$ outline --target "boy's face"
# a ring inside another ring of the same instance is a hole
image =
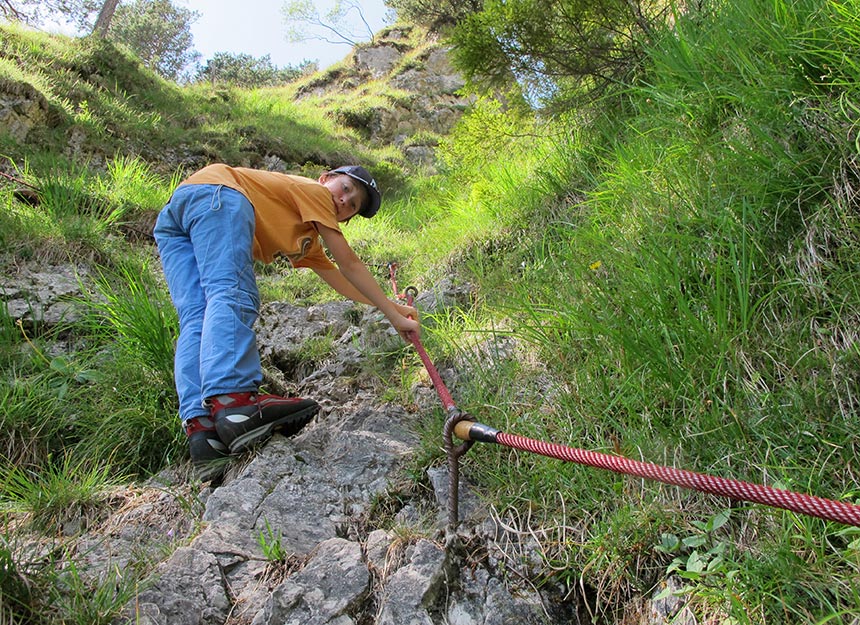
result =
[[[336,218],[338,222],[344,222],[356,215],[363,205],[369,199],[367,191],[361,183],[344,174],[337,174],[333,175],[322,175],[318,181],[331,191],[336,211]]]

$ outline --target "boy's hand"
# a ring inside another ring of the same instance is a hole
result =
[[[392,325],[398,332],[403,339],[407,343],[411,342],[412,337],[417,339],[420,338],[420,323],[414,319],[409,318],[405,316],[399,316],[391,321]]]
[[[411,342],[410,335],[416,338],[420,335],[420,327],[417,310],[410,306],[405,306],[388,299],[377,282],[349,245],[340,230],[325,225],[318,222],[314,222],[337,265],[337,271],[343,279],[331,270],[317,272],[323,279],[340,293],[356,301],[377,306],[405,341]]]
[[[392,320],[392,324],[401,336],[407,343],[411,342],[410,334],[413,334],[416,339],[420,338],[420,324],[418,321],[418,311],[413,307],[395,302],[394,304],[401,317],[396,323]],[[401,320],[408,323],[402,323]]]
[[[398,311],[402,316],[410,318],[418,321],[419,317],[417,309],[411,306],[400,304],[395,302],[395,305]]]

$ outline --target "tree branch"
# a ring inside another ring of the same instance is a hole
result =
[[[11,0],[2,0],[2,3],[0,3],[0,9],[5,17],[11,20],[24,21],[26,16],[19,12],[12,4]]]

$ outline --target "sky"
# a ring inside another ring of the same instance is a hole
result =
[[[269,55],[272,64],[278,67],[297,66],[305,60],[318,61],[321,70],[339,61],[349,54],[351,46],[343,44],[332,44],[321,41],[310,41],[291,43],[286,40],[287,27],[281,10],[288,0],[242,0],[238,3],[233,0],[174,0],[174,4],[198,12],[201,17],[191,25],[194,49],[201,53],[203,64],[217,52],[243,53],[258,58]],[[367,21],[375,33],[382,27],[387,9],[381,0],[357,0]],[[321,14],[329,9],[334,2],[328,0],[314,1]],[[352,11],[351,16],[360,21],[356,13]]]

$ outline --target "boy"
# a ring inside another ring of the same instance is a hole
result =
[[[181,183],[157,218],[154,233],[171,297],[178,314],[180,328],[175,357],[175,380],[179,401],[179,413],[188,438],[192,463],[202,480],[214,479],[222,474],[228,457],[268,438],[275,427],[281,427],[286,435],[294,434],[310,421],[320,408],[314,400],[259,394],[262,374],[254,327],[260,304],[253,268],[254,259],[267,263],[285,255],[295,267],[309,267],[340,294],[354,301],[377,306],[403,338],[420,331],[416,309],[390,301],[345,239],[338,225],[358,214],[370,219],[378,210],[382,200],[374,178],[361,166],[345,166],[322,174],[318,181],[286,174],[214,164],[201,169]],[[331,264],[320,242],[321,238],[338,265]]]

